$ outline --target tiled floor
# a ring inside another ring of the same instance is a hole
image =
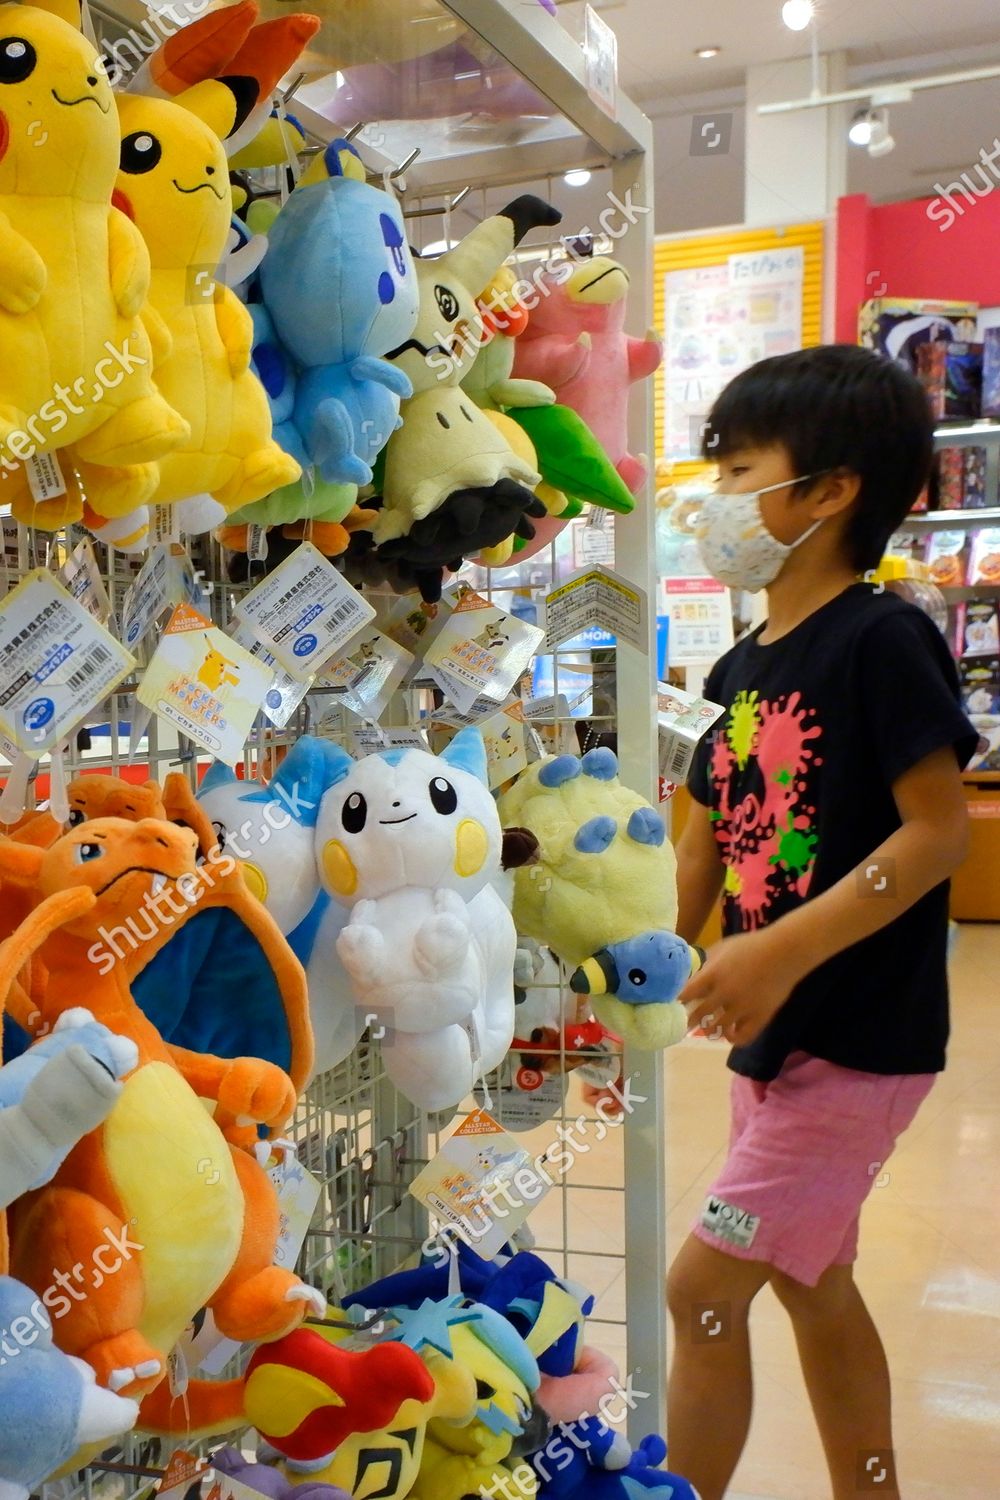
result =
[[[870,1197],[863,1221],[858,1279],[885,1341],[893,1374],[901,1488],[906,1500],[996,1500],[1000,1495],[1000,926],[963,926],[952,964],[954,1030],[948,1067]],[[756,1302],[752,1317],[757,1396],[752,1433],[730,1500],[828,1500],[825,1471],[784,1313],[767,1290]],[[727,1131],[727,1083],[723,1048],[695,1042],[667,1053],[668,1119],[668,1242],[671,1255],[679,1245],[723,1154]],[[621,1244],[620,1199],[607,1194],[571,1192],[568,1243],[581,1253]],[[569,1273],[601,1290],[600,1311],[614,1319],[623,1315],[620,1263],[580,1256]],[[621,1182],[621,1142],[612,1137],[575,1168],[571,1181]],[[542,1202],[531,1221],[542,1242],[561,1238],[559,1193]],[[594,1341],[613,1353],[624,1354],[620,1330],[594,1328]]]

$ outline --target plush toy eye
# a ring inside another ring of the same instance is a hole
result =
[[[84,843],[78,846],[77,856],[80,863],[90,862],[103,856],[105,852],[104,848],[100,844],[94,843]]]
[[[17,37],[12,37],[0,42],[0,83],[15,84],[26,80],[34,70],[37,62],[37,55],[35,49],[27,40]]]
[[[460,309],[458,301],[454,294],[445,286],[439,284],[434,287],[434,293],[437,304],[443,318],[450,322],[454,322],[458,317]]]
[[[121,171],[131,175],[139,175],[147,173],[155,168],[162,156],[162,148],[157,138],[148,132],[134,132],[122,140],[120,159]]]
[[[452,784],[442,777],[436,777],[431,781],[429,790],[432,803],[436,811],[442,815],[447,815],[452,813],[456,810],[458,801],[457,794]]]
[[[227,830],[226,825],[219,821],[213,820],[211,825],[216,836],[217,845],[220,853],[225,849],[227,837]]]
[[[367,805],[366,800],[360,792],[352,793],[345,803],[342,812],[342,821],[345,831],[352,833],[359,833],[364,829],[367,818]]]
[[[642,986],[646,981],[647,976],[645,972],[639,969],[633,969],[629,971],[628,978],[631,985],[638,987]]]
[[[77,827],[85,821],[85,815],[82,809],[74,808],[70,810],[68,821],[68,826],[71,828]]]

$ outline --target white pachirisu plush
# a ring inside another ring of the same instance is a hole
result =
[[[330,896],[351,908],[351,919],[337,939],[336,951],[351,981],[361,1021],[384,1029],[383,1054],[387,1072],[398,1088],[420,1107],[433,1111],[457,1105],[479,1078],[499,1065],[514,1035],[513,968],[516,938],[511,915],[491,882],[500,877],[501,828],[488,786],[486,755],[480,731],[468,727],[438,757],[416,749],[392,749],[356,761],[340,750],[336,779],[323,798],[316,830],[320,875]]]

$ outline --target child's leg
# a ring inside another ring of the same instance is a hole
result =
[[[833,1500],[852,1500],[869,1491],[890,1500],[899,1500],[894,1469],[889,1371],[881,1339],[853,1278],[851,1265],[832,1265],[812,1288],[774,1271],[770,1282],[791,1319],[805,1381],[830,1470]]]
[[[721,1500],[741,1455],[749,1431],[753,1391],[747,1316],[752,1300],[768,1279],[771,1268],[764,1263],[738,1259],[716,1250],[691,1235],[683,1245],[670,1270],[667,1285],[668,1304],[674,1324],[674,1354],[669,1383],[667,1429],[671,1470],[689,1479],[704,1500]]]

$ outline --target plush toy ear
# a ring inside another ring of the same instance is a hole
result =
[[[440,258],[438,263],[459,281],[475,297],[481,295],[504,262],[530,229],[542,225],[552,226],[561,222],[562,215],[553,207],[534,195],[523,195],[511,203],[499,214],[485,220],[470,231],[457,247]]]
[[[456,735],[438,758],[442,761],[474,776],[484,785],[488,786],[488,772],[486,751],[481,731],[475,726],[466,726]]]
[[[281,801],[294,820],[304,827],[316,827],[320,802],[325,791],[342,778],[346,771],[341,770],[342,761],[334,746],[328,742],[312,736],[303,736],[293,747],[271,780],[269,786],[270,793]],[[351,768],[354,762],[347,756]]]
[[[0,842],[0,882],[5,882],[22,889],[32,887],[37,883],[42,869],[45,851],[41,847],[9,841]]]
[[[172,96],[197,83],[217,76],[225,70],[238,49],[245,40],[259,13],[255,0],[240,0],[237,4],[227,6],[195,19],[167,38],[149,61],[150,77],[157,88]]]
[[[250,76],[228,75],[224,78],[207,80],[197,84],[177,96],[175,102],[199,118],[223,141],[235,132],[252,111],[261,96],[258,80]]]
[[[201,781],[199,791],[204,792],[214,791],[223,786],[230,785],[239,779],[232,768],[220,761],[214,761]]]
[[[325,754],[322,772],[321,791],[327,792],[348,776],[357,763],[351,755],[341,747],[324,741]]]
[[[80,31],[82,21],[80,0],[35,0],[34,8],[55,16],[65,21],[75,29]]]

